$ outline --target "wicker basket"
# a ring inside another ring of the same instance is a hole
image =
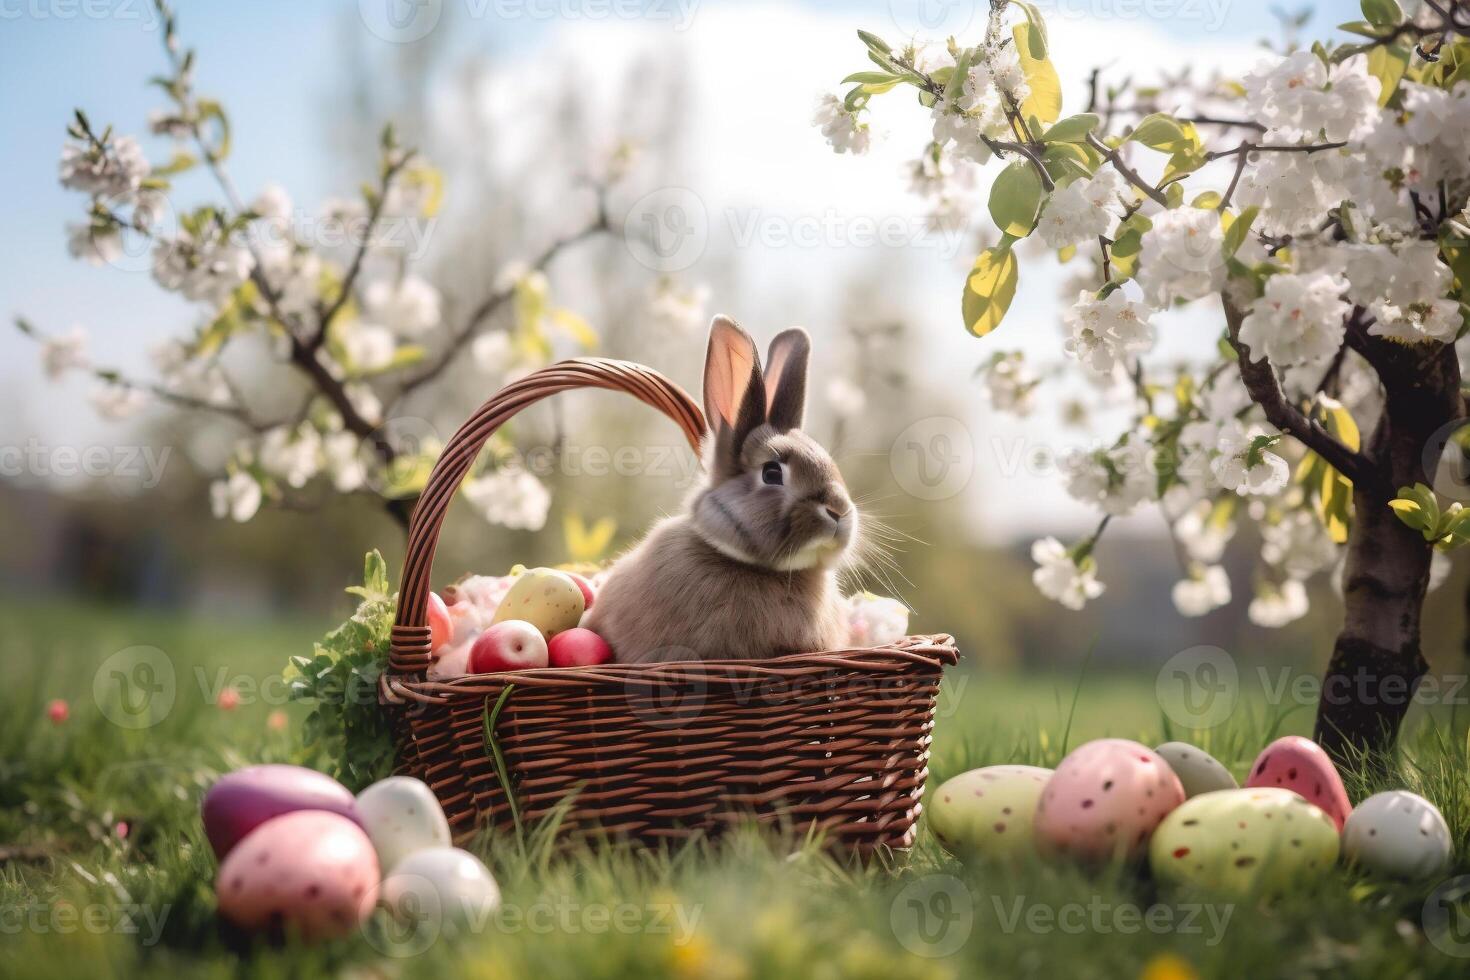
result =
[[[562,813],[562,828],[654,841],[684,839],[745,818],[819,832],[841,848],[862,852],[910,846],[920,809],[941,669],[958,659],[954,641],[947,635],[913,636],[891,646],[794,655],[760,660],[535,669],[430,682],[424,675],[431,658],[427,610],[430,570],[447,506],[487,439],[514,414],[549,395],[578,387],[624,391],[674,419],[696,452],[706,424],[699,406],[680,388],[650,368],[610,359],[578,359],[549,366],[505,387],[451,437],[413,513],[389,664],[378,685],[381,700],[393,717],[399,771],[425,780],[439,798],[458,841],[486,826],[505,828]]]

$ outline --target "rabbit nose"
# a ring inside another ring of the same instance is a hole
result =
[[[830,519],[835,523],[839,522],[844,515],[844,514],[833,507],[829,505],[824,507],[825,512]]]

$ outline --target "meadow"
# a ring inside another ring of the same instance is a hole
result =
[[[213,859],[199,826],[198,799],[217,774],[252,762],[297,760],[302,711],[269,679],[331,624],[301,620],[268,623],[192,619],[106,606],[5,600],[0,658],[6,669],[0,712],[0,976],[456,976],[909,977],[1060,975],[1087,977],[1285,976],[1322,973],[1380,977],[1465,976],[1470,949],[1463,898],[1443,883],[1470,871],[1470,798],[1465,717],[1457,712],[1414,716],[1399,762],[1381,776],[1348,775],[1355,800],[1379,785],[1409,785],[1442,807],[1457,842],[1457,864],[1439,880],[1413,885],[1375,882],[1343,868],[1270,907],[1159,888],[1136,868],[1117,866],[1091,871],[1036,860],[1017,866],[959,863],[940,850],[925,829],[912,853],[862,865],[848,863],[798,836],[745,832],[661,852],[611,845],[557,846],[545,828],[475,842],[504,891],[502,911],[470,934],[396,943],[382,913],[349,940],[311,947],[247,940],[221,925],[214,911]],[[1180,730],[1160,708],[1152,672],[1090,673],[1081,654],[1075,671],[991,674],[964,663],[952,672],[941,700],[929,785],[970,767],[1011,761],[1053,766],[1069,748],[1095,736],[1196,740],[1242,775],[1261,745],[1277,734],[1310,730],[1308,706],[1275,704],[1270,692],[1247,684],[1229,720],[1204,732]],[[164,650],[175,669],[172,706],[156,725],[132,730],[111,720],[94,697],[94,680],[113,655],[139,643]],[[68,704],[64,722],[50,717],[55,698]]]

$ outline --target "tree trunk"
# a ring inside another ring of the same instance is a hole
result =
[[[1316,740],[1339,762],[1352,762],[1366,752],[1378,757],[1391,748],[1427,665],[1420,648],[1421,612],[1428,584],[1432,549],[1420,533],[1401,523],[1387,505],[1399,486],[1431,482],[1439,451],[1461,413],[1458,365],[1453,347],[1426,348],[1402,345],[1366,336],[1360,329],[1348,341],[1376,367],[1385,389],[1385,405],[1364,450],[1384,479],[1354,487],[1354,510],[1343,577],[1345,619],[1323,681],[1315,729]]]

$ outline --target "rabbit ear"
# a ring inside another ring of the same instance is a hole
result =
[[[797,327],[784,331],[774,338],[768,352],[765,376],[765,394],[766,416],[772,426],[782,431],[800,428],[804,414],[809,355],[811,346],[810,338],[804,329]]]
[[[722,461],[732,454],[737,457],[746,436],[765,420],[765,398],[758,352],[752,338],[731,319],[721,315],[712,320],[704,377],[704,398],[707,418],[720,446]]]

